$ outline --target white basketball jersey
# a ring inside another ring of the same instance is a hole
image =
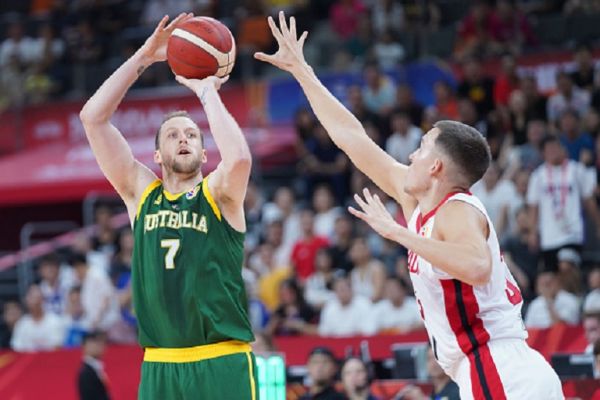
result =
[[[448,373],[456,363],[466,356],[473,357],[473,353],[477,356],[480,348],[484,347],[491,340],[505,338],[526,339],[527,335],[521,316],[522,298],[516,283],[502,257],[496,233],[484,207],[478,199],[469,193],[450,193],[435,209],[423,216],[417,206],[408,224],[409,230],[425,237],[431,237],[435,222],[436,211],[447,201],[460,201],[470,204],[485,215],[489,226],[489,235],[487,243],[492,259],[492,270],[490,280],[485,286],[472,286],[455,279],[437,268],[421,257],[410,251],[408,261],[410,274],[415,293],[434,353],[443,369]]]

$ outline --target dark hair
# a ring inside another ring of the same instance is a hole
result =
[[[79,264],[86,264],[87,266],[87,258],[85,254],[79,253],[75,253],[73,254],[72,254],[69,260],[69,264],[70,263],[72,267],[74,267]]]
[[[409,291],[410,289],[408,285],[403,279],[396,275],[395,275],[387,277],[389,278],[386,280],[396,282],[398,285],[406,291]]]
[[[317,346],[319,347],[315,347],[310,351],[309,355],[309,359],[314,355],[322,355],[326,356],[330,358],[332,362],[337,363],[337,360],[333,352],[329,347],[323,346]]]
[[[572,108],[565,108],[560,114],[560,118],[564,117],[565,116],[571,116],[578,120],[579,120],[580,116],[579,112],[576,109]]]
[[[60,263],[61,261],[59,257],[54,253],[50,253],[42,258],[39,262],[39,266],[44,265],[50,265],[58,267],[60,267]]]
[[[593,355],[595,356],[599,356],[600,354],[600,339],[594,343],[593,350]]]
[[[570,74],[565,70],[564,69],[560,69],[556,74],[556,80],[560,79],[561,78],[566,78],[570,81],[572,82],[572,78]]]
[[[458,167],[461,174],[465,176],[467,182],[465,182],[469,187],[482,178],[489,166],[491,161],[491,155],[489,146],[486,140],[481,133],[471,126],[455,121],[443,120],[435,123],[434,127],[441,130],[435,141],[435,145],[451,158],[454,164]]]
[[[107,340],[107,336],[105,332],[98,330],[92,330],[94,331],[87,332],[83,335],[82,342],[84,344],[91,340],[98,340],[105,341]]]
[[[593,318],[597,319],[600,323],[600,311],[595,310],[593,311],[584,313],[583,318],[581,319]]]
[[[72,289],[69,290],[69,294],[77,293],[80,294],[81,292],[81,286],[77,285],[70,288]]]
[[[353,355],[352,355],[343,360],[343,361],[340,368],[340,371],[342,374],[345,367],[350,361],[355,360],[359,362],[363,367],[366,373],[367,384],[370,385],[372,382],[374,378],[373,370],[369,366],[361,357]]]
[[[560,144],[559,138],[554,135],[547,135],[541,140],[540,145],[540,149],[543,151],[546,147],[547,145],[552,143],[556,143]]]
[[[166,114],[163,119],[156,133],[155,138],[155,149],[158,150],[159,148],[159,138],[162,127],[166,122],[173,118],[180,117],[185,117],[193,121],[192,117],[190,115],[187,111],[183,110],[176,110],[178,111],[173,111]],[[204,146],[204,137],[202,132],[200,129],[200,136],[202,145]]]

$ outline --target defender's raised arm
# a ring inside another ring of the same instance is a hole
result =
[[[327,131],[334,143],[349,156],[353,163],[382,189],[401,204],[405,216],[409,218],[416,204],[414,199],[404,192],[404,183],[407,167],[396,161],[368,137],[360,122],[336,99],[318,79],[311,68],[306,62],[303,55],[303,46],[307,36],[307,31],[297,38],[295,18],[291,16],[289,28],[282,11],[279,15],[280,25],[278,29],[272,18],[268,19],[273,35],[278,42],[279,48],[275,54],[269,55],[260,52],[255,54],[255,58],[270,63],[283,70],[290,72],[299,83],[308,99],[316,116]]]

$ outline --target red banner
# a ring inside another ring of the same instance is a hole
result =
[[[49,399],[76,400],[76,379],[81,360],[81,352],[77,350],[59,350],[61,351],[28,354],[8,352],[0,353],[0,400],[30,400]],[[404,335],[384,335],[369,337],[327,338],[314,336],[280,337],[275,340],[277,350],[285,354],[286,365],[305,365],[309,353],[314,346],[328,346],[340,358],[344,357],[346,349],[350,347],[358,349],[362,341],[368,341],[371,357],[375,360],[382,360],[392,357],[391,345],[395,343],[407,343],[422,342],[427,339],[426,333],[422,331]],[[135,400],[139,382],[142,351],[138,346],[109,346],[104,361],[113,400]],[[573,327],[557,326],[546,330],[530,330],[530,345],[547,357],[554,352],[582,352],[585,347],[582,326]],[[565,382],[564,386],[574,393],[593,393],[594,387]],[[395,393],[392,389],[384,393]]]
[[[150,98],[142,91],[136,92],[122,102],[112,119],[113,124],[128,138],[152,137],[166,113],[177,110],[187,110],[202,129],[207,127],[206,117],[198,99],[186,89],[176,87],[170,95],[159,95],[155,89]],[[77,143],[83,141],[85,134],[78,115],[85,102],[72,102],[50,103],[38,106],[32,106],[22,111],[23,119],[21,123],[21,130],[24,134],[26,148],[30,148],[57,142]],[[241,86],[223,87],[220,92],[223,102],[239,124],[243,126],[248,126],[248,107],[245,92]],[[8,113],[0,116],[0,126],[5,126],[9,124],[14,128],[16,115]],[[16,135],[16,130],[6,134]]]
[[[73,143],[61,142],[35,148],[0,159],[0,205],[7,204],[46,202],[82,199],[90,190],[110,190],[111,186],[103,175],[87,142],[74,139]],[[269,128],[246,128],[244,132],[256,163],[271,156],[278,157],[294,152],[295,132],[291,126],[274,126]],[[152,169],[158,174],[160,168],[153,162],[154,146],[154,136],[146,134],[145,136],[130,136],[128,142],[138,160]],[[205,173],[212,171],[220,160],[219,153],[212,136],[206,134],[205,140],[208,162],[202,167]],[[142,131],[129,130],[134,133]]]

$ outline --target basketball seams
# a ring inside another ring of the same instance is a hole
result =
[[[231,56],[235,49],[234,41],[232,39],[232,49],[228,52],[222,52],[204,39],[193,33],[177,27],[172,34],[174,36],[190,43],[205,51],[213,57],[217,62],[218,67],[216,75],[221,77],[229,74],[233,66],[233,60],[231,60]],[[220,40],[222,40],[221,32],[215,28]]]

